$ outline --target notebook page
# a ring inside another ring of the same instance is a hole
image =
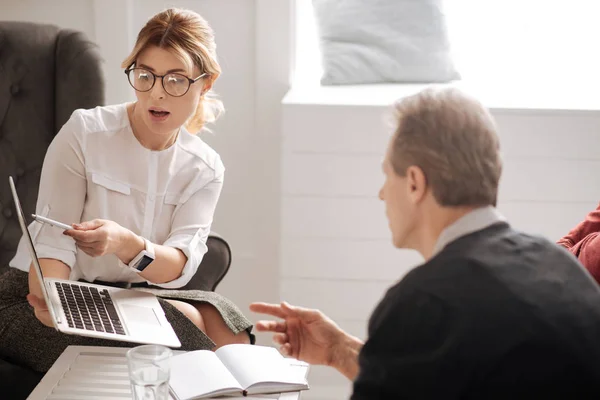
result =
[[[292,371],[288,361],[274,348],[261,346],[251,345],[235,344],[221,347],[216,353],[223,363],[236,378],[240,384],[245,389],[260,382],[294,384],[306,384],[305,378],[300,378]]]
[[[179,399],[183,400],[197,397],[211,393],[220,392],[227,390],[242,390],[239,384],[236,380],[219,359],[214,352],[206,350],[198,350],[185,353],[172,357],[171,362],[171,375],[169,383],[171,388],[175,393]]]

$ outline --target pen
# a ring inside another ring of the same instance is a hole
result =
[[[67,230],[73,229],[72,226],[53,220],[52,219],[41,216],[34,214],[32,214],[32,216],[35,220],[39,222],[48,224],[62,229]]]

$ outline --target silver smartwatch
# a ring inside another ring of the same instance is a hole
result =
[[[135,257],[133,259],[128,265],[129,267],[134,269],[139,272],[143,271],[155,260],[155,255],[153,245],[149,240],[143,238],[145,244],[145,248]]]

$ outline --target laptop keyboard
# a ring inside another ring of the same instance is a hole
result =
[[[98,288],[60,282],[55,282],[59,297],[66,316],[67,322],[69,327],[124,335],[125,332],[109,293],[106,289],[99,290]]]

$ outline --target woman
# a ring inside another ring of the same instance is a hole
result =
[[[568,235],[560,239],[557,243],[568,249],[573,254],[577,257],[598,283],[600,283],[600,204],[597,209],[589,213],[584,221],[580,223],[570,231]]]
[[[207,122],[214,121],[223,106],[220,102],[209,98],[208,93],[221,72],[216,57],[213,32],[205,20],[196,13],[170,8],[152,17],[140,32],[134,49],[122,65],[138,100],[132,103],[75,111],[50,145],[43,166],[35,214],[73,224],[71,229],[65,231],[35,222],[28,226],[45,276],[65,279],[108,282],[147,283],[158,287],[150,290],[157,294],[167,316],[182,343],[182,350],[210,349],[230,343],[248,343],[253,340],[250,323],[232,303],[215,293],[179,290],[194,274],[207,249],[205,245],[223,182],[224,167],[217,153],[195,135]],[[68,345],[132,346],[128,343],[65,335],[55,331],[28,253],[22,238],[10,269],[0,280],[0,354],[39,371],[46,371]],[[141,272],[133,264],[145,250],[154,254],[154,260]]]

